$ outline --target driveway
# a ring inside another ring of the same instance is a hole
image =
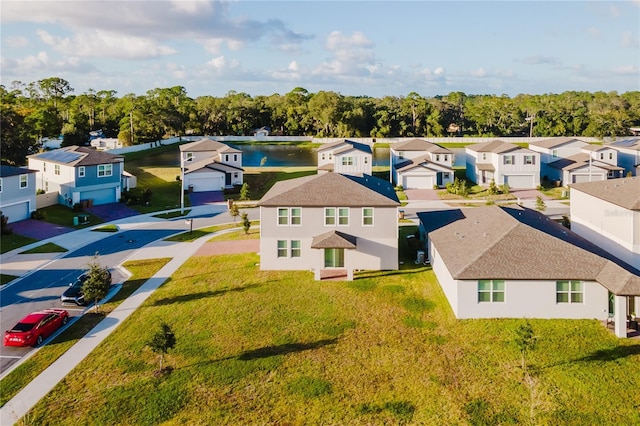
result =
[[[436,190],[430,189],[405,189],[404,191],[408,199],[412,201],[417,200],[440,200]]]
[[[76,230],[73,228],[67,227],[42,221],[31,219],[28,219],[16,222],[9,224],[9,228],[16,234],[32,238],[38,240],[43,240],[70,232]]]
[[[138,212],[132,209],[123,203],[109,203],[85,208],[86,211],[100,218],[105,222],[109,222],[128,217],[134,216],[139,214]]]
[[[205,191],[201,192],[193,192],[188,194],[190,202],[192,206],[197,206],[215,203],[224,202],[225,200],[223,191]]]
[[[548,200],[552,199],[536,189],[511,189],[510,192],[511,194],[521,200],[535,200],[539,195],[544,200]]]

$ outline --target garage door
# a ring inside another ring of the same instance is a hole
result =
[[[108,188],[104,189],[89,191],[85,191],[80,193],[80,200],[93,200],[93,205],[99,205],[103,204],[114,203],[118,201],[115,197],[115,188]]]
[[[214,176],[216,177],[200,178],[190,178],[188,181],[188,185],[193,187],[193,192],[214,191],[220,191],[224,186],[224,177],[220,176]]]
[[[403,176],[403,187],[406,189],[432,189],[433,185],[433,176]]]
[[[9,206],[1,206],[2,214],[8,218],[8,223],[15,222],[30,218],[29,203],[26,201],[20,203]]]
[[[504,180],[509,186],[509,188],[534,188],[534,182],[533,175],[505,175]]]

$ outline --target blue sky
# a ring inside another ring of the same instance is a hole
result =
[[[204,95],[223,96],[230,91],[259,95],[284,94],[299,86],[313,92],[327,90],[355,96],[405,96],[413,91],[425,97],[457,92],[502,95],[557,93],[568,91],[640,91],[640,0],[620,1],[305,1],[95,1],[91,0],[57,1],[0,1],[1,26],[0,81],[8,89],[16,79],[25,83],[55,76],[68,80],[77,94],[92,90],[117,90],[117,97],[130,93],[141,95],[154,88],[184,86],[190,98]]]

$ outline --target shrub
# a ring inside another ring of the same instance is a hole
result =
[[[488,192],[489,195],[494,195],[498,194],[498,190],[499,191],[494,179],[492,179],[489,185]]]
[[[8,226],[8,217],[0,213],[0,225],[1,223],[0,234],[3,235],[9,235],[13,233],[12,229]]]
[[[510,188],[508,184],[506,183],[501,186],[501,190],[503,194],[508,195],[510,192]]]
[[[43,220],[45,219],[45,215],[43,211],[39,210],[36,210],[31,213],[31,218],[37,220]]]
[[[43,189],[39,189],[36,191],[36,195],[40,195],[45,194],[45,191]]]

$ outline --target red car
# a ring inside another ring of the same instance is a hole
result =
[[[67,323],[69,318],[69,312],[63,309],[48,309],[29,314],[25,317],[10,330],[5,332],[4,341],[4,346],[35,346],[41,344],[43,340]]]

